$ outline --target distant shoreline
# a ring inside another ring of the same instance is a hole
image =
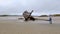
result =
[[[22,15],[0,15],[0,17],[4,17],[11,16],[18,16],[22,17]],[[36,16],[32,15],[32,16],[37,17],[48,17],[49,15],[44,15]],[[60,16],[60,14],[54,14],[52,15],[49,16],[53,16],[55,17]]]

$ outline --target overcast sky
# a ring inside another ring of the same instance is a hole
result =
[[[60,15],[60,0],[0,0],[0,15],[5,14],[10,14],[8,15],[12,14],[11,15],[17,14],[16,15],[22,14],[25,10],[28,10],[30,12],[32,10],[34,10],[33,14],[35,15],[48,14],[54,14],[59,13]]]

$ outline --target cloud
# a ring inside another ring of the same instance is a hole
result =
[[[35,12],[33,13],[42,13],[46,14],[51,13],[56,13],[54,12],[59,13],[60,13],[60,0],[0,0],[0,14],[10,14],[23,13],[24,10],[30,10],[28,11],[34,10]]]

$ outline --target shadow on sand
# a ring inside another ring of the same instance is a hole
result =
[[[35,18],[35,20],[39,20],[46,21],[50,21],[47,19],[39,19]],[[18,18],[18,20],[21,20],[25,18],[23,18]]]

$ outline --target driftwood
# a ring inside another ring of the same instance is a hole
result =
[[[32,20],[34,21],[36,19],[32,16],[31,15],[33,11],[33,9],[30,13],[26,11],[24,15],[24,12],[23,15],[25,19],[25,21]],[[27,16],[26,17],[26,15],[27,15]]]

